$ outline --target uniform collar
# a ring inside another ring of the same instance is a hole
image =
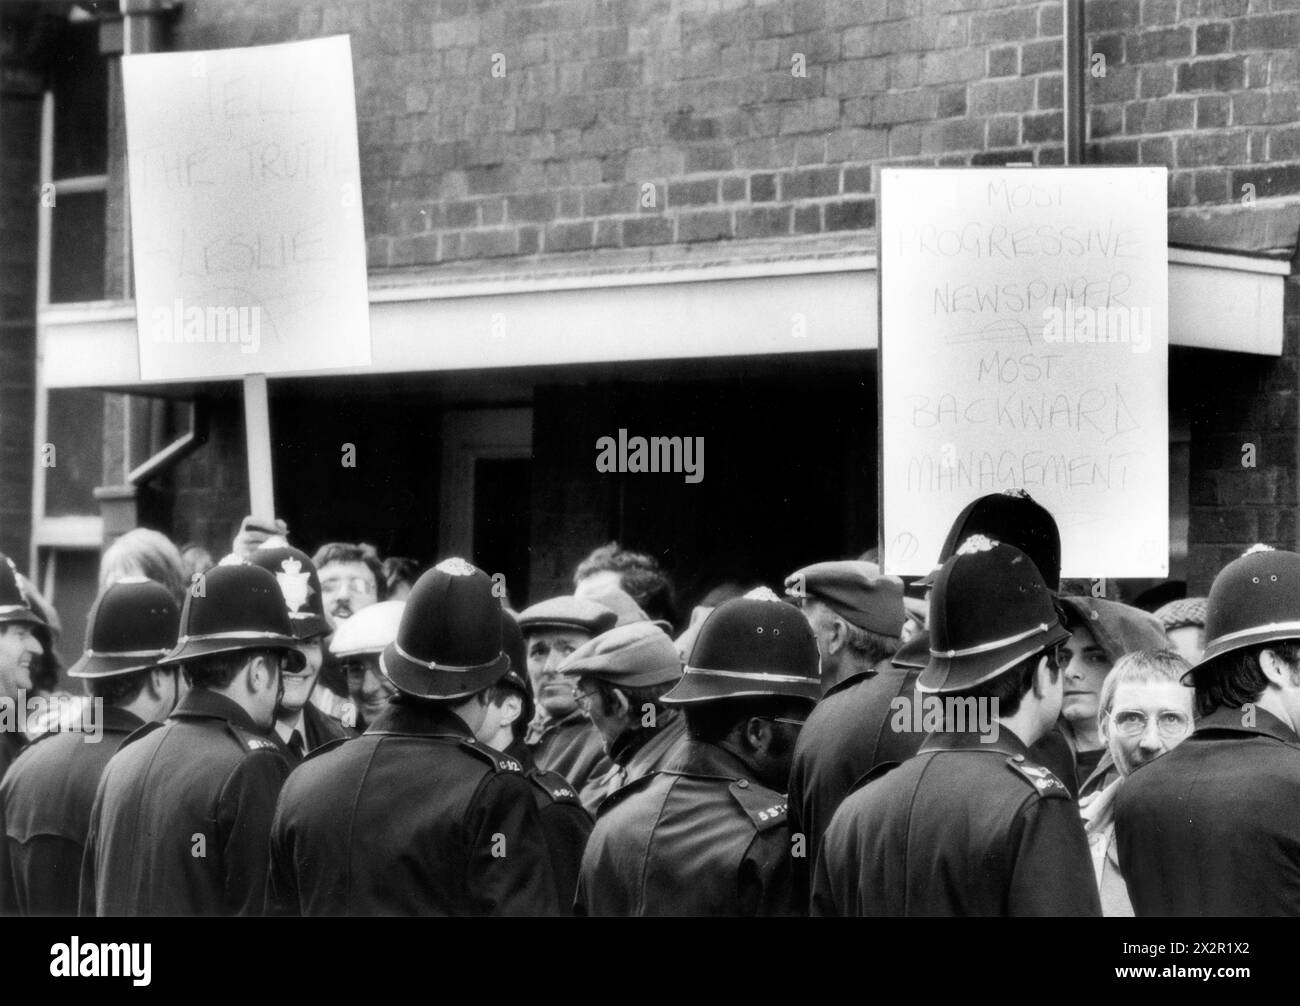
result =
[[[108,731],[130,733],[144,725],[144,721],[138,716],[126,709],[116,706],[104,706],[102,714],[101,723],[103,730]]]
[[[1256,707],[1253,712],[1254,722],[1251,726],[1242,722],[1245,715],[1240,709],[1221,707],[1200,719],[1196,725],[1193,736],[1212,731],[1228,731],[1237,733],[1262,734],[1287,743],[1300,744],[1300,738],[1293,728],[1266,710]]]
[[[1023,741],[1003,724],[999,724],[996,740],[986,740],[978,731],[954,732],[937,732],[929,736],[921,746],[919,753],[939,751],[974,750],[1013,756],[1027,756],[1028,748]]]
[[[225,720],[234,725],[259,734],[264,734],[268,732],[259,727],[244,708],[230,698],[205,688],[192,688],[181,700],[168,719],[208,718]]]
[[[667,709],[657,713],[656,725],[652,728],[643,728],[639,726],[626,730],[616,738],[610,746],[609,757],[616,765],[626,766],[636,754],[662,731],[671,725],[682,714],[674,709]]]
[[[391,701],[366,730],[367,734],[409,734],[433,736],[444,736],[451,735],[463,738],[472,738],[473,734],[463,720],[441,704],[433,702],[410,703]]]
[[[755,777],[752,769],[732,753],[716,744],[694,740],[687,737],[661,771],[669,774],[738,780],[742,778],[753,781]]]

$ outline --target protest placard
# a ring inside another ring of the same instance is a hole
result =
[[[882,169],[881,175],[880,267],[882,544],[885,570],[907,576],[932,569],[952,521],[968,502],[987,493],[1022,489],[1052,512],[1062,532],[1062,576],[1159,577],[1168,574],[1167,240],[1165,168],[1028,168]]]

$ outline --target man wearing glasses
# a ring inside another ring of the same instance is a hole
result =
[[[1200,717],[1191,736],[1173,751],[1137,768],[1119,789],[1114,810],[1118,858],[1136,916],[1300,916],[1300,746],[1300,554],[1256,546],[1224,568],[1214,580],[1207,604],[1205,653],[1189,673]]]
[[[658,773],[629,784],[605,801],[582,859],[575,911],[588,916],[747,916],[800,914],[792,876],[792,844],[783,792],[798,731],[820,694],[817,646],[803,613],[777,600],[737,598],[720,605],[703,623],[679,683],[662,700],[684,711],[688,736]]]
[[[916,756],[890,771],[877,770],[839,806],[829,825],[816,863],[812,893],[812,914],[834,916],[1100,916],[1100,905],[1083,825],[1067,788],[1051,771],[1031,761],[1030,747],[1053,728],[1062,707],[1063,681],[1057,650],[1069,637],[1040,573],[1021,550],[977,535],[967,539],[936,575],[931,605],[930,660],[917,682],[918,691],[945,703],[945,728],[927,739]],[[971,703],[979,710],[976,721],[996,720],[996,732],[969,731]]]
[[[1171,650],[1142,650],[1121,656],[1101,685],[1098,732],[1120,776],[1113,783],[1083,798],[1079,804],[1090,842],[1104,916],[1133,916],[1133,910],[1120,869],[1114,835],[1114,802],[1123,781],[1136,769],[1175,748],[1191,733],[1193,722],[1193,690],[1180,682],[1189,664]]]
[[[216,566],[196,580],[185,598],[176,647],[157,663],[163,668],[180,666],[191,687],[165,723],[152,723],[131,735],[107,764],[93,806],[80,883],[80,914],[103,916],[261,915],[268,867],[269,834],[276,800],[290,768],[279,743],[269,737],[281,692],[281,673],[300,670],[306,661],[298,647],[280,588],[272,574],[251,564]]]

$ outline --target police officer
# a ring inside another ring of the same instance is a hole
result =
[[[91,608],[83,656],[67,671],[71,677],[84,679],[96,718],[95,733],[52,730],[42,735],[18,758],[0,786],[0,913],[28,915],[77,915],[81,864],[96,789],[105,765],[128,735],[147,722],[162,720],[172,712],[182,691],[178,669],[157,664],[176,644],[180,611],[170,592],[160,584],[143,578],[122,578],[104,590]]]
[[[164,724],[150,724],[129,736],[105,768],[93,806],[80,885],[81,913],[87,915],[256,915],[264,907],[268,833],[276,798],[289,769],[279,744],[268,736],[274,722],[282,669],[301,669],[305,659],[296,646],[281,591],[271,573],[244,564],[215,567],[195,578],[183,605],[177,646],[159,664],[182,667],[191,687]]]
[[[1022,489],[1011,489],[977,498],[963,508],[951,527],[939,554],[939,566],[912,586],[932,587],[938,570],[968,538],[977,534],[1018,548],[1031,559],[1050,591],[1056,595],[1060,586],[1061,552],[1059,530],[1052,514]],[[1065,783],[1072,797],[1077,799],[1081,784],[1073,750],[1059,723],[1032,746],[1031,759],[1044,766]],[[910,640],[894,657],[894,666],[919,673],[929,662],[929,635],[924,632]]]
[[[1219,572],[1210,590],[1205,621],[1206,646],[1203,658],[1190,672],[1200,717],[1191,736],[1175,749],[1135,770],[1120,787],[1114,814],[1120,866],[1137,916],[1300,916],[1300,735],[1300,554],[1257,546]]]
[[[290,546],[268,546],[264,544],[251,552],[247,561],[272,573],[283,594],[293,632],[306,659],[303,669],[282,674],[283,692],[277,708],[275,732],[287,747],[292,765],[298,764],[307,753],[333,740],[352,737],[355,733],[309,701],[324,660],[323,642],[331,630],[324,613],[320,581],[314,564],[304,552]]]
[[[800,603],[818,639],[824,681],[828,664],[848,664],[809,717],[796,745],[789,783],[791,832],[805,836],[808,856],[797,858],[794,865],[801,895],[806,900],[812,869],[822,836],[834,812],[858,779],[880,763],[900,763],[915,754],[922,738],[915,733],[891,730],[892,703],[898,696],[911,697],[919,671],[891,664],[906,617],[901,579],[882,575],[874,564],[857,561],[820,562],[797,571],[786,578],[786,591]]]
[[[272,869],[267,902],[275,913],[314,915],[551,915],[559,911],[554,876],[535,800],[520,763],[477,742],[474,735],[484,722],[493,686],[508,672],[510,662],[503,650],[501,610],[488,575],[461,559],[442,560],[419,579],[408,598],[396,639],[381,656],[381,668],[398,692],[360,738],[319,748],[296,769],[282,793],[272,830]]]
[[[27,693],[32,687],[32,675],[36,662],[44,651],[40,638],[41,631],[48,630],[47,624],[31,607],[21,591],[16,568],[8,557],[0,553],[0,700],[8,700],[14,710],[27,702]],[[7,725],[0,730],[0,778],[23,748],[26,739],[18,729],[16,718],[11,716]]]
[[[531,691],[526,678],[514,669],[525,667],[523,638],[513,614],[502,611],[503,647],[511,661],[511,669],[493,688],[483,724],[475,735],[480,742],[517,760],[532,787],[555,876],[561,912],[568,913],[571,909],[581,857],[593,823],[591,816],[583,807],[578,794],[562,775],[538,769],[524,740],[527,726],[535,712]]]
[[[719,605],[704,622],[679,684],[663,700],[684,710],[689,735],[662,770],[626,786],[604,802],[584,855],[576,904],[579,914],[598,916],[648,915],[739,916],[797,914],[790,860],[796,851],[786,821],[786,802],[782,793],[798,729],[820,693],[817,649],[809,625],[798,610],[781,602],[741,598]]]
[[[561,665],[560,671],[573,685],[575,698],[600,735],[611,766],[606,772],[592,775],[579,792],[583,805],[594,814],[604,799],[624,785],[661,768],[685,733],[685,722],[680,712],[663,704],[662,696],[682,677],[682,666],[676,649],[666,632],[646,620],[617,626],[584,644]]]
[[[525,641],[528,674],[539,711],[537,718],[530,726],[527,742],[539,767],[562,775],[579,791],[592,776],[608,772],[612,765],[606,756],[600,735],[574,699],[571,681],[559,674],[559,667],[573,652],[593,637],[615,627],[617,614],[593,600],[562,595],[534,604],[520,613],[518,622]]]
[[[1063,782],[1028,757],[1029,746],[1053,726],[1061,709],[1064,682],[1053,652],[1068,636],[1038,570],[1021,550],[974,536],[937,574],[931,606],[931,660],[917,682],[920,695],[943,715],[943,729],[927,739],[916,757],[868,782],[843,802],[828,827],[814,877],[812,908],[816,915],[912,916],[957,915],[1101,915],[1088,845],[1079,814]],[[924,729],[930,716],[910,717]]]

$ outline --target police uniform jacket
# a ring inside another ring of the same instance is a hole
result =
[[[1088,845],[1078,810],[1061,780],[1028,759],[1026,745],[1004,728],[991,743],[982,743],[979,733],[937,734],[927,739],[917,756],[852,793],[839,807],[827,831],[814,874],[812,914],[836,916],[1100,916],[1100,904]]]
[[[309,701],[302,708],[302,721],[303,749],[305,755],[335,740],[345,740],[357,736],[356,731],[350,729]],[[298,765],[303,759],[298,756],[286,742],[283,746],[282,752],[292,765]],[[277,732],[274,738],[281,739]]]
[[[626,731],[615,740],[610,753],[611,766],[608,771],[592,777],[580,792],[580,800],[590,813],[595,814],[604,800],[624,786],[658,770],[673,756],[685,732],[685,718],[677,709],[664,709],[659,712],[657,726],[653,729],[638,728]]]
[[[0,785],[0,914],[76,916],[79,907],[78,892],[82,859],[96,790],[104,768],[125,738],[144,723],[130,711],[113,706],[103,707],[100,736],[78,731],[46,732],[24,751]]]
[[[264,903],[267,866],[267,838],[276,798],[289,769],[277,743],[261,732],[246,711],[231,699],[207,689],[193,689],[182,699],[165,724],[150,724],[128,737],[104,770],[93,807],[79,887],[82,915],[258,915]]]
[[[796,914],[790,865],[791,843],[784,796],[760,784],[749,767],[720,746],[686,739],[663,770],[625,786],[604,802],[583,858],[575,909],[578,914],[593,916],[747,916]]]
[[[533,790],[518,760],[477,743],[463,720],[435,703],[414,703],[395,698],[361,737],[320,748],[294,770],[281,796],[271,833],[272,859],[267,905],[274,914],[317,915],[554,915],[560,910],[550,857]]]
[[[1291,727],[1263,709],[1252,709],[1253,717],[1239,709],[1221,708],[1199,720],[1192,735],[1172,751],[1135,769],[1119,789],[1115,810],[1115,826],[1120,866],[1137,916],[1300,916],[1300,740]]]
[[[6,731],[0,731],[0,779],[4,776],[8,768],[17,758],[24,748],[25,740],[20,734]]]
[[[540,769],[555,772],[565,777],[573,787],[580,791],[592,777],[606,774],[613,766],[605,752],[602,737],[585,714],[578,710],[556,722],[547,723],[531,746],[535,762]]]
[[[538,769],[526,744],[515,742],[504,753],[520,762],[536,803],[555,879],[560,911],[566,915],[571,911],[582,855],[593,825],[592,817],[583,807],[578,795],[562,775]]]
[[[794,863],[804,892],[821,838],[837,807],[862,777],[882,763],[900,763],[915,755],[925,738],[925,733],[910,729],[913,722],[910,704],[916,700],[915,683],[919,669],[895,667],[887,661],[838,683],[828,691],[809,716],[796,742],[789,784],[791,833],[804,834],[808,855]],[[892,728],[898,713],[895,701],[901,697],[908,701],[906,732]]]

